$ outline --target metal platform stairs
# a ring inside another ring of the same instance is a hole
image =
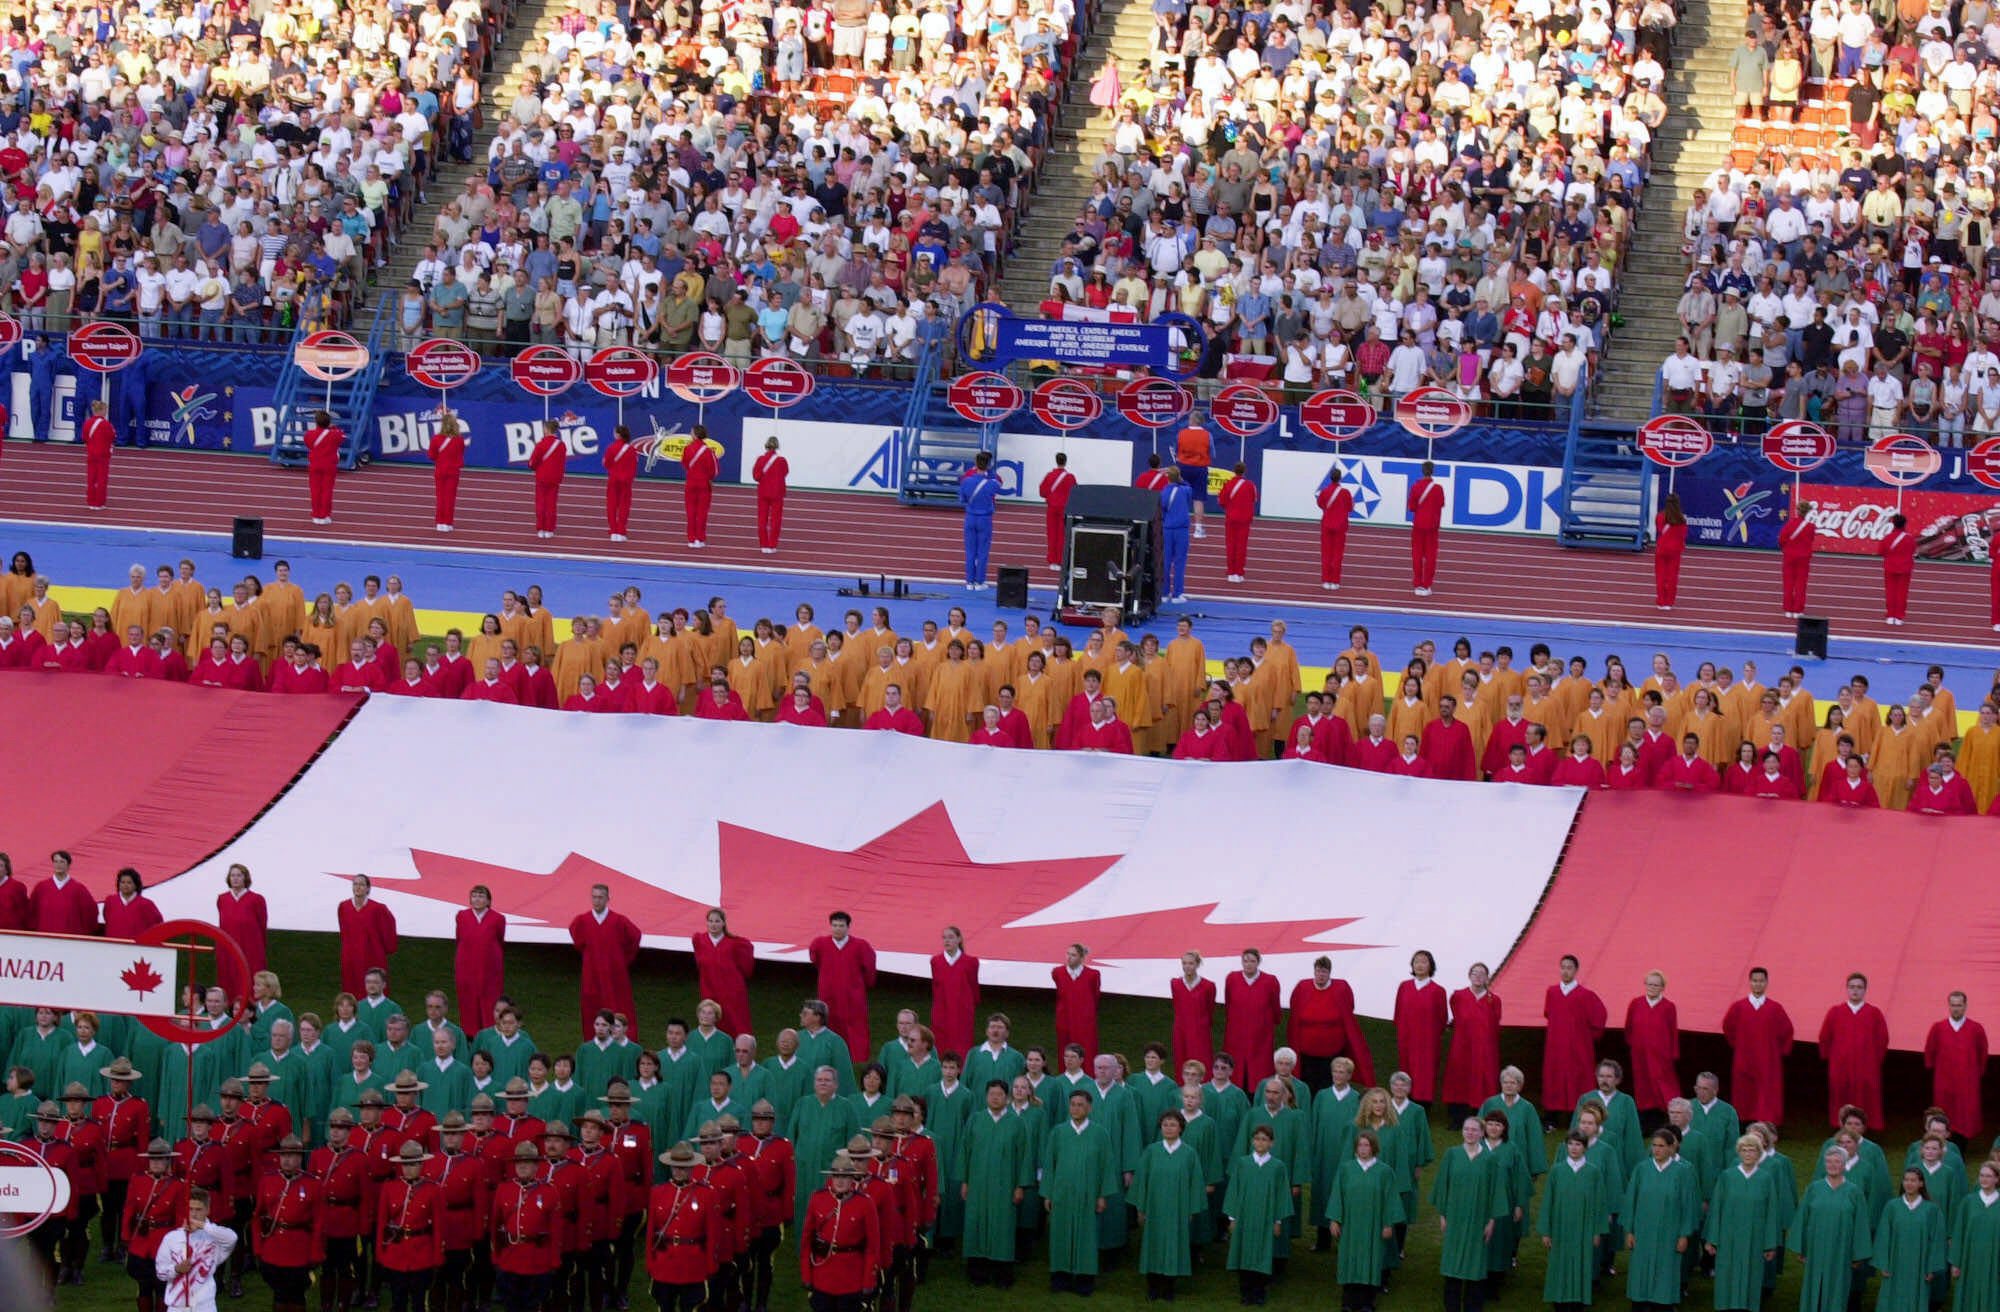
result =
[[[1559,540],[1563,546],[1641,551],[1646,546],[1652,467],[1637,445],[1636,426],[1628,422],[1585,418],[1583,405],[1576,406],[1571,414],[1564,458]]]
[[[373,404],[387,363],[394,296],[379,296],[364,340],[369,350],[369,364],[353,377],[330,385],[308,377],[289,357],[276,391],[277,427],[272,462],[284,467],[300,467],[307,463],[303,437],[318,410],[328,409],[347,437],[340,456],[340,469],[352,470],[368,459]]]
[[[940,377],[950,341],[943,332],[932,332],[922,341],[901,427],[895,435],[901,455],[898,495],[903,504],[957,504],[959,482],[980,452],[994,453],[997,448],[998,424],[971,425],[948,404],[949,382]]]

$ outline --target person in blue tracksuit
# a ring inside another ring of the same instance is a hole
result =
[[[992,540],[994,508],[1001,489],[1000,479],[991,470],[992,455],[981,451],[976,457],[974,466],[963,475],[959,489],[959,498],[965,513],[964,524],[965,574],[967,590],[985,590],[988,559]]]
[[[1184,601],[1186,571],[1189,548],[1192,493],[1182,478],[1179,467],[1170,466],[1167,470],[1167,483],[1160,493],[1163,552],[1163,599],[1167,601]]]

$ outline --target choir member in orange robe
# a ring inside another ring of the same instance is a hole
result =
[[[1032,747],[1051,748],[1057,710],[1053,700],[1054,681],[1046,673],[1046,662],[1042,653],[1037,651],[1029,654],[1023,675],[1015,683],[1015,706],[1027,722]]]
[[[754,638],[746,636],[739,639],[736,657],[727,666],[727,676],[731,690],[741,702],[747,715],[753,720],[766,721],[772,720],[775,701],[770,683],[770,670],[768,665],[757,658]]]
[[[341,989],[360,997],[366,972],[372,968],[388,970],[397,947],[397,928],[393,913],[385,906],[372,900],[372,884],[367,875],[355,875],[352,880],[352,896],[340,904],[337,917],[341,948]]]
[[[1225,1026],[1222,1047],[1237,1060],[1237,1081],[1244,1088],[1254,1088],[1257,1082],[1270,1076],[1275,1070],[1272,1057],[1276,1047],[1276,1034],[1282,1008],[1282,994],[1276,977],[1261,970],[1261,952],[1251,947],[1241,954],[1241,968],[1226,977],[1224,987]]]
[[[1485,963],[1474,963],[1468,973],[1469,986],[1455,991],[1449,997],[1452,1038],[1443,1081],[1442,1096],[1455,1117],[1472,1114],[1500,1085],[1500,1029],[1503,1011],[1501,998],[1489,990],[1490,972]]]
[[[1136,645],[1128,640],[1119,643],[1113,662],[1104,670],[1102,686],[1103,693],[1113,700],[1118,716],[1133,732],[1136,741],[1158,718],[1158,709],[1150,695],[1144,667],[1138,663]]]
[[[718,1026],[731,1034],[748,1033],[751,1023],[748,983],[755,970],[754,946],[749,939],[729,932],[725,911],[712,907],[707,913],[705,931],[692,937],[692,947],[696,965],[700,997],[715,1001],[721,1010]]]
[[[1665,997],[1666,977],[1656,969],[1646,974],[1643,994],[1630,1000],[1624,1020],[1624,1032],[1631,1057],[1632,1095],[1644,1120],[1664,1121],[1667,1104],[1681,1095],[1675,1063],[1679,1055],[1679,1034],[1676,1004]]]
[[[1541,1106],[1550,1110],[1574,1107],[1579,1097],[1595,1087],[1596,1043],[1606,1029],[1607,1013],[1600,996],[1577,980],[1579,962],[1574,955],[1565,954],[1559,962],[1560,980],[1546,989],[1543,1014],[1546,1024]]]
[[[829,933],[815,938],[808,946],[809,961],[816,967],[818,996],[829,1008],[828,1026],[843,1037],[857,1066],[870,1060],[873,1051],[869,1042],[868,991],[876,981],[876,955],[870,943],[850,934],[851,918],[844,912],[836,911],[829,916]]]
[[[1979,706],[1977,722],[1964,732],[1957,760],[1958,769],[1965,777],[1972,790],[1976,808],[1983,814],[1990,808],[1996,795],[2000,795],[2000,710],[1989,700]]]
[[[1885,1015],[1873,1004],[1866,1002],[1867,977],[1856,971],[1846,979],[1847,1000],[1827,1010],[1818,1038],[1820,1053],[1827,1066],[1830,1124],[1839,1126],[1841,1107],[1852,1104],[1863,1109],[1870,1129],[1882,1129],[1882,1063],[1886,1055],[1889,1039]]]
[[[1393,1007],[1398,1067],[1411,1077],[1411,1100],[1427,1105],[1439,1096],[1443,1041],[1450,1006],[1445,988],[1435,980],[1435,959],[1428,950],[1417,950],[1410,959],[1411,978],[1400,982]]]
[[[1398,698],[1389,705],[1386,721],[1386,733],[1390,740],[1399,743],[1406,737],[1414,735],[1421,741],[1422,733],[1435,717],[1435,713],[1424,699],[1421,679],[1405,673]]]
[[[1906,709],[1899,704],[1888,707],[1886,722],[1876,741],[1874,754],[1870,757],[1870,772],[1883,808],[1893,810],[1906,809],[1929,750],[1921,735],[1910,726]]]
[[[1946,1112],[1953,1133],[1977,1141],[1983,1133],[1983,1077],[1989,1054],[1988,1036],[1982,1024],[1967,1017],[1968,998],[1964,992],[1955,990],[1949,994],[1947,1017],[1934,1023],[1927,1034],[1923,1060],[1932,1073],[1933,1085],[1932,1102]]]
[[[594,884],[590,890],[591,908],[573,918],[569,926],[570,939],[581,955],[580,990],[581,1033],[591,1034],[595,1015],[603,1009],[626,1016],[631,1032],[640,1029],[631,974],[641,946],[641,931],[629,918],[609,908],[610,890],[605,884]]]
[[[1170,984],[1170,997],[1173,1017],[1172,1050],[1174,1069],[1181,1072],[1189,1062],[1199,1063],[1205,1079],[1214,1054],[1213,1022],[1217,993],[1214,983],[1200,976],[1201,954],[1191,950],[1181,955],[1181,972]]]
[[[966,952],[961,931],[955,926],[947,926],[941,933],[941,951],[931,957],[932,1001],[929,1020],[939,1050],[971,1053],[975,1038],[975,1025],[980,996],[979,959]]]
[[[968,742],[973,718],[987,703],[982,691],[974,686],[976,673],[966,660],[966,647],[961,641],[951,640],[946,647],[945,657],[930,670],[925,705],[930,714],[930,736],[937,741]]]
[[[1050,970],[1056,993],[1054,1022],[1057,1048],[1064,1051],[1073,1043],[1080,1046],[1088,1061],[1098,1052],[1098,1007],[1102,984],[1100,972],[1088,964],[1089,949],[1081,943],[1073,943],[1067,950],[1065,963]]]

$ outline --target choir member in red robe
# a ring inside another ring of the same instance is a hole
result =
[[[1439,1095],[1443,1040],[1449,1012],[1446,990],[1435,978],[1435,959],[1427,949],[1415,951],[1410,962],[1411,978],[1400,983],[1395,1001],[1393,1017],[1396,1028],[1397,1067],[1410,1076],[1412,1100],[1428,1105]]]
[[[1330,1086],[1332,1061],[1344,1055],[1355,1063],[1355,1080],[1364,1087],[1375,1084],[1372,1057],[1359,1025],[1352,988],[1346,980],[1333,978],[1331,957],[1323,955],[1314,960],[1312,977],[1296,984],[1290,996],[1286,1043],[1298,1054],[1299,1075],[1314,1092]]]
[[[1989,1053],[1988,1037],[1982,1024],[1967,1017],[1967,994],[1955,990],[1948,997],[1948,1017],[1933,1023],[1924,1046],[1924,1062],[1932,1072],[1933,1085],[1932,1102],[1947,1113],[1953,1132],[1976,1142],[1983,1132],[1983,1076]]]
[[[1391,761],[1387,773],[1398,776],[1427,778],[1432,776],[1431,766],[1422,756],[1419,737],[1415,734],[1406,734],[1403,738],[1401,752]]]
[[[975,1024],[980,998],[979,960],[965,951],[962,933],[956,926],[946,926],[941,935],[942,950],[931,957],[932,1000],[929,1021],[938,1050],[969,1054],[975,1042]]]
[[[1214,1055],[1213,1022],[1217,993],[1214,983],[1200,976],[1201,954],[1191,950],[1181,955],[1181,972],[1169,985],[1173,1019],[1172,1055],[1175,1074],[1182,1074],[1188,1062],[1199,1062],[1205,1079]]]
[[[144,895],[141,877],[135,869],[127,867],[117,871],[115,893],[104,899],[102,910],[103,932],[106,937],[135,940],[144,932],[162,923],[164,918],[152,900]]]
[[[1457,698],[1448,693],[1439,698],[1438,719],[1424,726],[1420,740],[1420,752],[1433,778],[1471,781],[1477,778],[1477,764],[1470,727],[1456,719]]]
[[[1237,1062],[1236,1078],[1240,1086],[1253,1090],[1275,1072],[1272,1057],[1276,1047],[1276,1036],[1282,1008],[1282,994],[1277,978],[1261,970],[1261,951],[1251,947],[1241,953],[1241,969],[1226,976],[1223,992],[1225,1015],[1223,1050],[1230,1052]]]
[[[709,686],[698,694],[696,701],[695,718],[746,723],[750,718],[740,695],[730,688],[723,673],[717,670],[711,677]],[[921,735],[922,729],[920,720],[917,731]]]
[[[870,714],[863,727],[868,730],[900,732],[915,737],[928,737],[921,717],[902,703],[902,691],[899,685],[891,684],[884,688],[884,704],[882,708]]]
[[[1830,1123],[1838,1128],[1840,1107],[1850,1104],[1862,1108],[1870,1130],[1879,1130],[1884,1125],[1882,1103],[1882,1065],[1888,1049],[1888,1029],[1884,1014],[1874,1005],[1866,1001],[1867,977],[1856,971],[1846,979],[1847,999],[1827,1011],[1818,1038],[1820,1053],[1827,1066]]]
[[[1090,719],[1070,736],[1069,750],[1128,755],[1134,754],[1134,745],[1129,726],[1116,716],[1115,704],[1110,697],[1100,697],[1090,704]]]
[[[4,853],[0,853],[0,931],[30,931],[32,927],[29,895],[24,882],[13,874],[11,862]]]
[[[504,991],[504,948],[507,922],[504,915],[491,907],[491,890],[483,884],[472,886],[468,896],[468,907],[456,913],[454,980],[460,1011],[460,1026],[468,1036],[495,1024],[494,1009]]]
[[[1566,954],[1560,959],[1560,981],[1547,987],[1543,1014],[1547,1025],[1542,1076],[1542,1108],[1551,1109],[1573,1108],[1580,1097],[1596,1087],[1597,1041],[1606,1028],[1607,1011],[1599,995],[1576,980],[1580,964],[1575,956]]]
[[[1225,753],[1230,745],[1226,735],[1210,728],[1209,711],[1204,707],[1198,707],[1192,712],[1190,728],[1177,739],[1172,755],[1174,760],[1195,760],[1214,761],[1231,759]]]
[[[358,997],[363,993],[364,976],[369,969],[378,967],[387,972],[397,945],[397,930],[394,915],[386,906],[372,901],[372,883],[367,875],[355,875],[351,881],[352,897],[338,907],[337,924],[341,945],[341,989]]]
[[[1348,762],[1353,768],[1388,774],[1397,756],[1397,745],[1386,736],[1386,718],[1380,714],[1370,715],[1366,733],[1352,743],[1348,756]]]
[[[1490,971],[1484,963],[1475,963],[1468,972],[1469,986],[1452,992],[1449,999],[1452,1036],[1444,1077],[1442,1095],[1453,1117],[1460,1119],[1475,1112],[1499,1087],[1502,1000],[1489,989]]]
[[[581,954],[580,989],[581,1033],[592,1034],[594,1019],[600,1009],[627,1016],[629,1031],[637,1032],[639,1027],[631,975],[641,944],[641,931],[629,918],[609,908],[610,889],[602,883],[591,886],[591,909],[574,917],[569,926],[569,937]]]
[[[251,977],[267,968],[268,907],[263,896],[251,890],[252,878],[247,868],[239,863],[230,865],[226,874],[226,890],[217,896],[217,926],[233,939],[243,952],[249,974],[239,978],[233,957],[223,954],[218,961],[218,982],[230,998],[249,997]]]
[[[873,1051],[869,1040],[868,991],[876,982],[876,954],[870,943],[850,934],[851,918],[844,910],[829,915],[829,933],[815,938],[808,947],[809,959],[818,971],[817,995],[829,1009],[829,1027],[845,1039],[856,1068],[872,1059]]]
[[[1656,969],[1645,976],[1643,994],[1629,1002],[1623,1027],[1631,1058],[1631,1093],[1641,1113],[1654,1113],[1650,1120],[1663,1121],[1668,1102],[1681,1095],[1675,1063],[1679,1055],[1679,1037],[1676,1005],[1664,996],[1667,978]]]
[[[748,985],[755,968],[754,946],[748,938],[729,933],[725,911],[720,908],[710,908],[706,915],[706,931],[693,937],[693,948],[700,996],[715,1001],[721,1009],[720,1028],[732,1034],[749,1033],[752,1023]]]
[[[1780,757],[1774,752],[1765,752],[1763,759],[1763,767],[1752,779],[1748,786],[1747,796],[1773,800],[1797,800],[1799,796],[1798,786],[1784,768]]]
[[[1730,1097],[1744,1123],[1759,1121],[1780,1122],[1784,1112],[1784,1058],[1790,1053],[1794,1037],[1794,1025],[1783,1006],[1767,996],[1768,972],[1760,966],[1748,972],[1749,992],[1729,1006],[1722,1021],[1722,1032],[1732,1051]]]
[[[1948,761],[1938,761],[1928,767],[1924,778],[1914,789],[1907,807],[1908,812],[1926,815],[1959,816],[1974,816],[1978,814],[1977,805],[1966,778],[1951,768]]]
[[[1720,790],[1721,778],[1713,765],[1700,755],[1700,740],[1696,734],[1683,735],[1681,752],[1662,763],[1653,775],[1653,786],[1659,789],[1698,793],[1716,792]]]
[[[99,933],[99,906],[83,883],[71,875],[72,858],[66,850],[51,852],[52,878],[37,885],[30,895],[29,925],[33,932],[43,934],[94,935]]]
[[[1072,943],[1067,951],[1065,964],[1052,968],[1051,974],[1056,994],[1054,1019],[1057,1049],[1061,1051],[1073,1042],[1081,1046],[1088,1060],[1096,1056],[1098,1037],[1098,1005],[1101,992],[1101,976],[1098,970],[1088,964],[1089,949],[1081,943]]]
[[[1864,809],[1880,808],[1879,796],[1867,775],[1865,763],[1859,754],[1852,754],[1841,763],[1844,774],[1838,778],[1822,784],[1822,800],[1841,806]]]

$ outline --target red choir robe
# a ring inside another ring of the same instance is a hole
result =
[[[1074,750],[1075,739],[1081,730],[1089,727],[1092,723],[1091,706],[1096,699],[1085,693],[1080,692],[1072,697],[1056,729],[1053,744],[1057,749]]]
[[[1761,1005],[1754,1004],[1748,996],[1736,999],[1726,1011],[1721,1027],[1732,1053],[1730,1097],[1744,1124],[1761,1120],[1780,1124],[1784,1110],[1783,1064],[1794,1040],[1794,1025],[1784,1008],[1766,995]]]
[[[863,727],[868,730],[895,731],[921,738],[928,736],[920,717],[907,706],[901,706],[892,711],[886,708],[871,713]]]
[[[1227,975],[1222,993],[1225,1010],[1223,1050],[1231,1054],[1236,1063],[1236,1081],[1243,1087],[1254,1092],[1260,1082],[1275,1073],[1273,1058],[1282,1006],[1281,988],[1274,974],[1261,970],[1253,981],[1240,969]]]
[[[601,921],[593,909],[582,912],[570,921],[569,936],[581,955],[580,996],[581,1033],[591,1034],[593,1018],[600,1009],[609,1009],[627,1016],[631,1033],[640,1032],[631,973],[641,947],[641,934],[637,926],[621,913],[607,908]]]
[[[1499,1088],[1502,1000],[1490,990],[1478,995],[1469,987],[1453,991],[1449,996],[1452,1036],[1441,1094],[1447,1103],[1478,1107]]]
[[[1534,785],[1537,781],[1525,762],[1518,765],[1509,764],[1503,766],[1491,776],[1491,782]]]
[[[164,674],[160,654],[149,646],[138,647],[120,646],[111,654],[103,668],[104,673],[118,676],[136,678],[160,678]]]
[[[381,691],[387,686],[378,663],[370,661],[357,664],[351,660],[341,662],[336,668],[331,678],[331,686],[338,691],[359,691],[372,692]]]
[[[998,727],[1008,738],[1009,746],[1020,749],[1032,749],[1034,745],[1032,728],[1026,716],[1017,706],[1003,712]]]
[[[711,688],[704,688],[698,693],[695,718],[720,721],[747,722],[749,717],[740,697],[732,690],[727,690],[718,696]],[[922,728],[919,720],[917,731],[921,735]]]
[[[1865,775],[1858,780],[1850,780],[1844,776],[1828,784],[1824,796],[1825,800],[1840,806],[1868,809],[1880,807],[1879,797],[1871,782]]]
[[[434,680],[420,673],[415,679],[399,678],[390,685],[386,692],[392,695],[426,699],[435,699],[439,697],[439,690]]]
[[[467,1035],[473,1035],[494,1024],[493,1008],[503,993],[506,917],[490,906],[482,916],[467,907],[457,913],[455,923],[454,983],[460,1009],[460,1025]]]
[[[1610,766],[1606,775],[1606,788],[1615,791],[1638,791],[1647,787],[1647,777],[1643,768],[1636,765],[1628,767],[1621,763]]]
[[[1077,751],[1092,751],[1129,755],[1134,754],[1134,746],[1129,727],[1121,720],[1114,717],[1101,724],[1085,723],[1071,736],[1070,749]]]
[[[667,685],[660,683],[647,684],[642,681],[633,687],[627,709],[634,713],[664,716],[674,716],[679,714],[678,703],[674,693]]]
[[[80,880],[72,875],[59,884],[52,878],[37,884],[30,895],[30,925],[34,933],[88,936],[99,934],[99,904]]]
[[[804,727],[827,727],[827,720],[823,704],[819,698],[811,697],[804,708],[798,707],[795,700],[787,700],[777,708],[775,723],[798,725]]]
[[[755,969],[754,947],[748,939],[740,935],[724,933],[718,940],[705,929],[693,936],[692,944],[697,971],[699,996],[716,1002],[723,1009],[718,1025],[726,1032],[736,1034],[747,1032],[752,1022],[748,989],[748,982]]]
[[[1381,773],[1389,773],[1399,753],[1397,745],[1382,737],[1363,736],[1352,744],[1347,763],[1355,768]]]
[[[520,704],[545,709],[558,709],[558,690],[552,674],[545,665],[520,665],[525,691]]]
[[[1302,761],[1321,764],[1329,764],[1319,747],[1309,739],[1303,745],[1295,742],[1286,751],[1282,759]]]
[[[872,1059],[873,1051],[869,1041],[868,992],[876,982],[876,954],[870,943],[851,934],[840,944],[829,934],[814,938],[808,948],[809,959],[817,971],[817,996],[829,1008],[828,1026],[846,1040],[852,1060],[857,1067]]]
[[[1550,985],[1545,993],[1544,1016],[1547,1026],[1542,1076],[1542,1107],[1552,1109],[1573,1108],[1580,1097],[1596,1087],[1597,1041],[1606,1028],[1607,1012],[1602,1000],[1591,989],[1576,983],[1566,994],[1559,983]]]
[[[519,695],[507,681],[498,678],[491,680],[481,679],[470,684],[460,696],[460,700],[510,705],[519,705]]]
[[[1526,754],[1526,765],[1530,775],[1530,782],[1545,786],[1554,783],[1554,775],[1559,763],[1559,754],[1544,745],[1538,747],[1530,745]]]
[[[1511,748],[1518,745],[1525,749],[1527,745],[1527,728],[1531,722],[1525,719],[1511,720],[1503,718],[1492,726],[1480,767],[1485,773],[1497,777],[1509,763]]]
[[[1472,737],[1469,726],[1455,719],[1448,723],[1442,720],[1433,721],[1424,727],[1420,740],[1420,755],[1430,770],[1430,777],[1469,781],[1477,778],[1477,768]]]
[[[1309,716],[1298,716],[1292,723],[1284,741],[1288,744],[1296,745],[1300,725],[1310,727],[1312,744],[1317,759],[1329,764],[1348,765],[1353,745],[1351,731],[1343,717],[1322,715],[1316,719]]]
[[[1433,772],[1429,764],[1421,754],[1413,756],[1405,756],[1399,753],[1392,761],[1386,772],[1393,775],[1426,778],[1432,777]]]
[[[1975,1141],[1981,1136],[1984,1127],[1982,1110],[1983,1076],[1989,1053],[1988,1037],[1982,1025],[1969,1017],[1955,1024],[1948,1018],[1935,1022],[1927,1035],[1924,1050],[1925,1065],[1932,1071],[1933,1087],[1932,1102],[1948,1114],[1952,1132]]]
[[[1638,750],[1638,763],[1646,786],[1657,786],[1659,773],[1677,755],[1677,747],[1671,735],[1647,729],[1642,735]]]
[[[1175,744],[1173,759],[1214,761],[1231,759],[1228,755],[1218,754],[1225,752],[1230,745],[1225,734],[1212,730],[1191,730],[1182,734]]]
[[[1087,1070],[1098,1051],[1098,1004],[1101,993],[1101,975],[1097,969],[1086,964],[1074,976],[1065,962],[1050,971],[1056,990],[1055,1023],[1057,1052],[1062,1054],[1072,1042],[1082,1045]]]
[[[1844,1001],[1827,1010],[1817,1042],[1827,1069],[1830,1124],[1838,1127],[1840,1107],[1851,1104],[1860,1107],[1866,1116],[1868,1128],[1875,1131],[1884,1125],[1882,1102],[1882,1064],[1888,1048],[1888,1030],[1884,1014],[1874,1004],[1863,1002],[1857,1009]]]
[[[1439,1095],[1443,1040],[1449,1009],[1447,990],[1433,979],[1420,987],[1416,979],[1403,980],[1398,988],[1394,1008],[1398,1067],[1411,1077],[1411,1100],[1428,1103]]]
[[[475,674],[470,659],[462,654],[444,652],[440,654],[438,668],[444,672],[440,684],[443,696],[448,699],[458,699],[474,680]]]
[[[1719,792],[1721,784],[1720,776],[1712,764],[1700,756],[1675,755],[1660,765],[1653,777],[1654,788],[1699,793]]]
[[[1364,1087],[1375,1084],[1372,1056],[1358,1022],[1351,985],[1345,980],[1333,976],[1322,989],[1312,977],[1296,983],[1288,1001],[1287,1042],[1299,1055],[1328,1059],[1346,1056],[1355,1063],[1355,1083]]]
[[[218,927],[236,941],[245,956],[249,976],[238,977],[232,957],[225,954],[218,959],[219,982],[230,998],[249,997],[251,977],[257,972],[267,968],[268,907],[264,897],[253,890],[246,890],[240,896],[226,888],[216,899]]]
[[[963,951],[952,961],[941,952],[931,957],[932,1000],[929,1021],[938,1051],[950,1050],[969,1055],[975,1043],[980,992],[979,959]]]
[[[367,970],[374,967],[389,968],[390,960],[397,948],[397,930],[394,916],[386,906],[371,899],[359,908],[350,897],[342,900],[338,909],[337,922],[341,943],[341,989],[358,997],[364,993],[363,981]]]
[[[1977,806],[1969,785],[1963,775],[1954,773],[1938,787],[1934,788],[1928,774],[1914,789],[1906,809],[1910,812],[1924,815],[1967,816],[1977,815]]]
[[[1191,987],[1182,975],[1176,975],[1169,989],[1173,1019],[1172,1042],[1173,1077],[1178,1081],[1186,1061],[1201,1062],[1205,1075],[1214,1056],[1213,1021],[1217,992],[1213,982],[1199,977]],[[1183,736],[1183,743],[1194,735]]]
[[[163,923],[163,917],[155,904],[142,893],[127,903],[118,893],[104,899],[102,906],[103,935],[109,938],[136,940],[144,931]]]
[[[1624,1023],[1624,1030],[1631,1057],[1629,1090],[1639,1110],[1664,1112],[1668,1102],[1681,1094],[1676,1067],[1679,1051],[1677,1010],[1674,1003],[1663,996],[1657,1003],[1652,1003],[1642,994],[1629,1002]]]
[[[28,891],[23,881],[10,875],[0,880],[0,930],[30,931],[32,926]]]

